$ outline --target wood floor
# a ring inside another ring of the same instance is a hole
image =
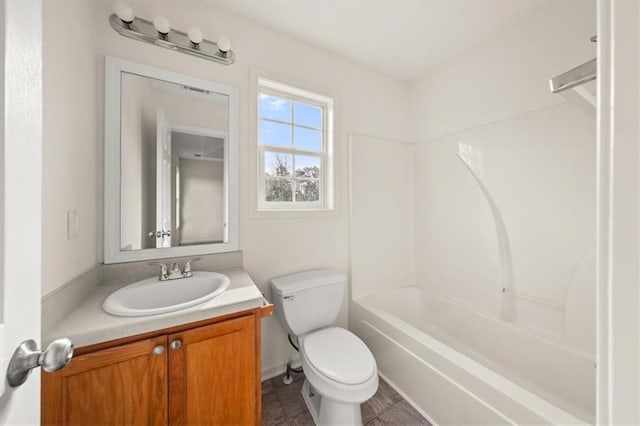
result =
[[[262,383],[262,417],[263,425],[313,425],[313,420],[307,409],[301,394],[301,389],[304,378],[302,373],[294,374],[294,383],[285,386],[282,381],[283,376],[278,376]],[[389,425],[430,425],[430,423],[425,419],[381,378],[378,390],[372,399],[362,404],[362,418],[365,426]]]

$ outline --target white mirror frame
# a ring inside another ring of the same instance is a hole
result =
[[[216,253],[238,251],[238,236],[239,144],[239,90],[235,87],[121,59],[107,56],[105,64],[105,114],[104,229],[104,263],[107,264]],[[227,241],[222,243],[163,248],[155,248],[126,251],[120,250],[121,224],[121,203],[120,199],[121,171],[120,157],[121,153],[120,111],[121,99],[121,72],[126,72],[165,81],[196,87],[229,96],[229,117],[228,148],[225,152],[228,167],[225,168],[225,177],[227,181],[225,197],[227,209]]]

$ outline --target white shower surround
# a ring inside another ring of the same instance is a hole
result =
[[[386,379],[435,422],[568,423],[595,421],[595,259],[593,254],[595,222],[595,132],[593,118],[569,103],[563,103],[413,146],[356,135],[351,136],[351,287],[350,326],[370,346]],[[422,389],[449,396],[445,399],[425,395]],[[443,363],[434,367],[434,356]]]
[[[595,260],[593,255],[595,244],[595,125],[593,118],[571,104],[565,103],[518,115],[459,133],[437,138],[415,146],[415,221],[414,228],[416,267],[415,284],[454,297],[479,309],[554,339],[564,339],[580,349],[591,353],[595,351]]]

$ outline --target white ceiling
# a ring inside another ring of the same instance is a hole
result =
[[[179,131],[172,131],[172,143],[180,158],[188,159],[209,160],[224,160],[224,139],[217,137],[207,136]]]
[[[254,0],[250,1],[219,1],[214,4],[228,11],[295,38],[348,58],[403,81],[411,81],[425,74],[428,69],[450,59],[517,21],[548,1],[537,0],[359,0],[338,1],[334,0]]]

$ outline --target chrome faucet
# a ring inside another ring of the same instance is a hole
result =
[[[181,269],[180,265],[176,262],[171,263],[169,269],[165,263],[157,262],[150,262],[149,265],[155,265],[160,266],[161,269],[159,277],[159,281],[173,280],[177,279],[188,278],[194,275],[191,268],[191,263],[195,261],[199,261],[201,258],[194,258],[187,261]]]
[[[200,258],[193,258],[186,262],[183,267],[182,272],[182,277],[187,278],[188,278],[194,275],[193,274],[191,267],[191,263],[196,261],[200,261],[202,259]]]

